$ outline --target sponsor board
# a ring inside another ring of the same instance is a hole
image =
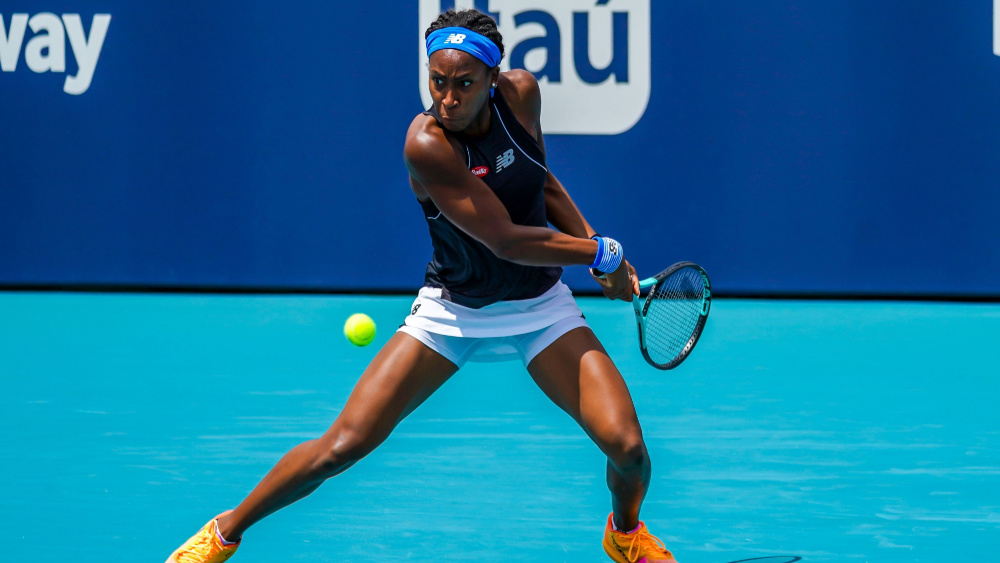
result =
[[[95,14],[92,19],[89,35],[85,32],[80,14],[65,14],[61,16],[51,13],[44,12],[31,15],[24,13],[16,13],[9,16],[0,13],[0,69],[5,73],[12,73],[18,70],[18,65],[23,47],[25,66],[34,73],[66,73],[67,51],[66,46],[67,38],[77,66],[76,75],[67,75],[62,89],[68,94],[77,95],[85,93],[91,85],[111,19],[111,14]]]

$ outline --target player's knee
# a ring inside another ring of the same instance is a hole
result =
[[[321,477],[328,478],[340,473],[370,453],[381,442],[364,433],[348,429],[329,433],[317,441],[317,458],[316,469]]]
[[[649,457],[641,433],[637,431],[624,431],[615,437],[610,448],[609,457],[614,464],[621,470],[637,470],[649,465]]]

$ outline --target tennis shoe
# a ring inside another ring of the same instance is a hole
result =
[[[638,528],[630,533],[624,533],[615,530],[612,523],[613,513],[608,518],[603,543],[604,550],[610,558],[618,563],[677,563],[671,552],[667,550],[664,543],[650,533],[644,523],[640,522]]]
[[[189,539],[168,558],[166,563],[221,563],[230,558],[239,546],[239,542],[229,545],[224,545],[219,537],[217,520],[232,511],[226,511],[210,521],[196,534]]]

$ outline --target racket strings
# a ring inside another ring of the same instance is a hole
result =
[[[644,336],[647,352],[652,360],[663,365],[668,364],[686,354],[696,340],[695,335],[703,308],[704,283],[700,273],[690,268],[683,268],[658,284],[650,298],[650,303],[646,316],[645,332]]]

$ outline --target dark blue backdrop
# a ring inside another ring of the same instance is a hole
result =
[[[67,73],[35,73],[27,67],[23,46],[15,70],[0,75],[0,286],[84,284],[182,287],[415,290],[431,250],[420,210],[409,191],[400,155],[404,132],[421,105],[418,86],[418,8],[396,2],[292,3],[68,1],[5,2],[0,8],[8,31],[15,13],[80,13],[87,33],[95,12],[113,15],[91,86],[81,96],[63,93],[64,75],[76,73],[72,50],[66,42]],[[642,275],[684,258],[707,267],[719,292],[885,294],[1000,295],[1000,57],[992,53],[992,1],[760,2],[682,0],[651,5],[651,90],[644,115],[632,129],[617,135],[550,135],[546,139],[550,165],[597,229],[619,239]],[[593,288],[579,267],[566,275],[574,288]]]

